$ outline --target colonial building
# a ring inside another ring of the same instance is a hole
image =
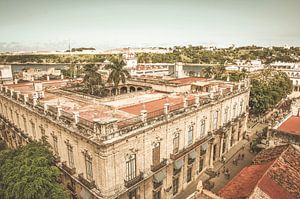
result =
[[[63,181],[72,193],[72,198],[110,198],[149,199],[172,198],[176,196],[208,168],[213,166],[215,162],[220,160],[222,156],[242,139],[246,130],[248,104],[249,98],[249,85],[248,81],[236,83],[210,80],[201,78],[185,78],[165,81],[131,81],[139,86],[151,86],[152,90],[124,94],[107,98],[91,97],[81,93],[69,92],[63,89],[70,81],[62,80],[5,85],[0,86],[1,137],[13,148],[34,140],[45,140],[49,142],[57,160],[57,165],[64,173]]]

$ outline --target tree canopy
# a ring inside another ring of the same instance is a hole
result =
[[[113,60],[112,58],[112,63],[106,66],[106,69],[110,70],[110,73],[107,81],[109,82],[107,83],[113,83],[115,87],[119,87],[118,86],[120,82],[125,83],[126,79],[131,75],[129,73],[124,67],[126,64],[123,59],[119,58],[114,58]]]
[[[33,142],[25,146],[20,147],[16,149],[11,149],[0,151],[0,198],[11,199],[64,199],[68,197],[68,193],[64,190],[63,185],[59,183],[60,179],[60,170],[53,164],[54,160],[53,155],[46,146],[41,143]]]
[[[102,80],[101,75],[98,71],[99,67],[97,65],[93,64],[88,64],[84,66],[84,73],[85,75],[83,79],[83,82],[88,89],[88,91],[90,94],[94,94],[95,88],[100,87],[98,86],[102,85]]]
[[[251,80],[251,84],[252,86],[250,94],[250,100],[249,104],[251,109],[250,108],[251,113],[256,114],[262,114],[270,108],[274,107],[277,103],[285,97],[292,92],[292,83],[287,75],[283,72],[266,69],[261,72],[256,77]]]

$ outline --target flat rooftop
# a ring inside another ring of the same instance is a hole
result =
[[[183,107],[184,102],[190,105],[195,104],[196,95],[200,94],[200,100],[207,101],[209,92],[200,91],[196,93],[191,91],[182,93],[168,93],[151,90],[147,91],[133,93],[129,93],[118,96],[104,97],[106,98],[95,97],[81,93],[75,93],[62,89],[75,81],[67,80],[52,80],[48,81],[40,81],[24,83],[5,85],[10,90],[17,91],[23,95],[28,95],[29,101],[32,101],[37,92],[42,92],[44,96],[38,99],[38,105],[42,107],[46,104],[49,110],[57,110],[57,106],[61,107],[63,113],[67,115],[72,116],[74,112],[79,112],[80,119],[91,122],[95,120],[104,122],[113,120],[122,121],[132,118],[136,118],[140,116],[142,110],[147,110],[148,114],[148,118],[160,116],[164,114],[164,107],[166,103],[169,104],[170,111],[174,111]],[[168,82],[185,85],[197,83],[201,84],[201,82],[206,85],[210,84],[215,87],[222,88],[228,88],[229,85],[234,85],[236,89],[237,83],[226,82],[209,80],[209,79],[194,77],[171,80],[164,80]],[[40,90],[35,89],[35,84],[40,86]],[[76,81],[76,83],[81,83],[80,81]]]

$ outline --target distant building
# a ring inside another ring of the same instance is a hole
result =
[[[281,71],[286,73],[289,77],[293,84],[293,96],[296,97],[300,96],[300,63],[296,63],[280,62],[275,62],[269,65],[273,69]]]
[[[0,65],[0,80],[1,82],[5,82],[12,81],[13,79],[12,71],[11,66],[12,65]]]
[[[240,71],[244,70],[248,72],[253,72],[258,71],[264,69],[264,64],[262,64],[261,60],[250,60],[252,61],[237,60],[236,63],[236,65],[232,65],[226,66],[226,70],[231,71]]]
[[[254,159],[252,165],[248,166],[241,170],[239,174],[232,179],[219,193],[222,198],[229,199],[239,199],[243,198],[256,199],[296,199],[300,198],[300,156],[299,147],[290,145],[284,145],[262,150]]]
[[[52,67],[45,70],[44,70],[37,68],[29,68],[21,70],[17,76],[19,79],[28,80],[26,81],[31,81],[31,80],[40,78],[46,75],[47,76],[60,76],[61,74],[61,70],[58,70],[54,68],[56,67]]]

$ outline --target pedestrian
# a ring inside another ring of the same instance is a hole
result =
[[[241,154],[238,154],[238,160],[242,159],[241,158]]]
[[[244,155],[243,152],[241,156],[242,160],[244,159]]]

